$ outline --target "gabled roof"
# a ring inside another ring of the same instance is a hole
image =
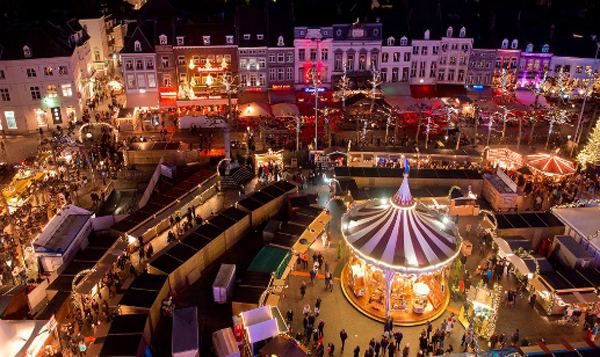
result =
[[[90,38],[79,24],[77,20],[73,19],[57,25],[49,22],[23,25],[16,27],[6,27],[0,29],[0,60],[16,60],[42,58],[65,57],[70,57],[77,46],[82,44]],[[31,52],[31,56],[26,58],[24,54],[24,46],[28,46]],[[74,35],[79,35],[79,40],[74,42],[73,38]]]
[[[267,46],[268,42],[267,25],[267,12],[259,6],[246,5],[248,6],[240,6],[237,13],[238,31],[238,47],[258,47]],[[250,35],[250,39],[245,39],[244,35]],[[262,40],[258,39],[258,35],[262,35]]]
[[[176,26],[175,33],[175,37],[184,36],[184,42],[185,46],[204,46],[203,36],[210,36],[210,46],[220,46],[227,45],[226,40],[226,36],[234,36],[234,44],[236,44],[235,37],[235,30],[233,24],[225,23],[200,23],[196,24],[180,24]]]
[[[120,53],[154,53],[154,40],[155,25],[155,21],[146,21],[141,23],[136,27],[134,29],[131,36],[127,36],[126,43]],[[141,45],[141,51],[135,51],[135,41],[139,41]]]

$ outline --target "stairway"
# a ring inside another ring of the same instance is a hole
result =
[[[221,188],[238,188],[249,181],[254,177],[254,173],[253,173],[244,167],[238,167],[240,168],[233,169],[229,176],[222,176],[220,183]]]

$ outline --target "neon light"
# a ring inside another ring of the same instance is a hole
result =
[[[479,90],[477,91],[482,90],[483,90],[483,86],[477,85],[476,85],[472,88],[475,90]]]
[[[224,71],[228,68],[222,66],[214,67],[210,66],[212,67],[197,67],[198,72],[219,72]]]
[[[178,93],[176,92],[164,92],[160,93],[161,98],[162,97],[166,97],[177,96]]]
[[[315,92],[315,88],[311,87],[307,87],[309,88],[305,88],[304,91],[306,93],[313,93]],[[319,87],[318,89],[317,87],[317,92],[320,93],[321,93],[325,92],[325,88]]]

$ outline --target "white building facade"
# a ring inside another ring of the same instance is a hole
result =
[[[295,89],[300,90],[312,86],[311,69],[315,68],[322,87],[328,88],[332,88],[331,69],[334,63],[332,54],[333,50],[333,27],[297,27],[294,29],[295,69]],[[341,69],[342,60],[341,57],[338,63]]]
[[[398,39],[393,37],[389,37],[383,40],[383,44],[381,53],[381,57],[379,69],[381,73],[381,81],[386,82],[408,82],[410,77],[410,73],[412,53],[412,45],[411,47],[408,40],[405,36]]]
[[[438,83],[445,84],[466,84],[466,77],[469,66],[470,53],[473,46],[473,38],[466,38],[466,30],[464,27],[460,29],[458,37],[455,37],[453,28],[449,27],[446,32],[446,37],[442,37],[441,42],[439,56]],[[431,74],[434,69],[430,69]]]

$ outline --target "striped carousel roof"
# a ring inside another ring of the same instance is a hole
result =
[[[343,217],[343,235],[348,244],[362,257],[376,264],[381,264],[401,272],[409,274],[435,270],[451,263],[460,250],[460,242],[455,236],[452,227],[448,227],[437,218],[437,212],[429,211],[425,206],[419,207],[412,197],[408,183],[408,174],[407,173],[399,190],[392,198],[390,206],[368,203],[357,206]]]

